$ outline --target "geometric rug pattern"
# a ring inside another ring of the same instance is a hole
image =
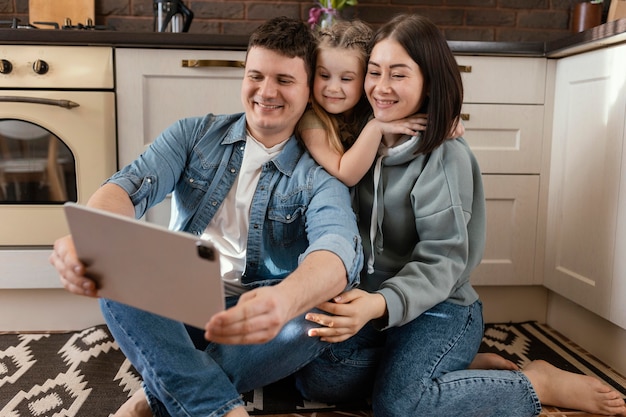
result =
[[[117,408],[141,386],[141,377],[122,353],[105,325],[99,325],[81,331],[62,333],[16,333],[0,334],[0,417],[107,417],[113,415]],[[550,328],[535,322],[518,323],[486,324],[481,351],[497,353],[516,363],[521,367],[535,359],[547,360],[556,366],[569,371],[595,376],[603,380],[626,396],[626,380],[620,375],[593,358],[578,349]],[[288,379],[275,384],[243,394],[248,412],[254,415],[281,414],[318,411],[367,410],[367,404],[356,404],[337,406],[306,401],[299,396]]]

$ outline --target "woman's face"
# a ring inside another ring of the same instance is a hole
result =
[[[321,48],[318,54],[314,80],[313,93],[315,99],[328,113],[335,114],[349,113],[359,101],[363,93],[364,71],[363,62],[358,52],[354,50],[339,48]]]
[[[370,56],[364,85],[367,97],[372,107],[375,118],[385,122],[395,121],[415,114],[420,108],[425,95],[424,88],[424,78],[420,68],[397,41],[390,39],[384,39],[375,45]]]

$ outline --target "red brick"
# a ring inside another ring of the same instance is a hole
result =
[[[232,1],[230,2],[192,2],[190,8],[194,14],[194,20],[205,19],[223,19],[227,20],[234,19],[245,19],[245,4],[242,2],[236,2]]]
[[[519,12],[518,19],[518,27],[524,29],[528,28],[547,29],[568,29],[569,25],[569,13],[561,11],[549,12],[551,11],[525,11],[523,12]]]
[[[287,16],[295,18],[300,18],[300,8],[298,4],[272,3],[269,2],[265,3],[255,2],[247,6],[247,19],[256,20],[260,19],[265,20],[280,16]]]
[[[466,26],[489,26],[493,27],[502,26],[515,26],[517,13],[513,11],[507,11],[491,9],[481,9],[477,10],[468,10],[466,16]]]

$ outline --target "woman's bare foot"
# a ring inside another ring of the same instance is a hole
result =
[[[513,362],[497,354],[493,353],[478,353],[473,360],[467,369],[500,370],[519,370],[519,367]]]
[[[626,405],[620,393],[596,378],[565,371],[557,368],[545,361],[537,360],[527,365],[522,371],[530,380],[542,404],[584,411],[593,414],[626,416]]]
[[[147,401],[147,398],[143,389],[138,389],[118,410],[113,417],[154,417]]]

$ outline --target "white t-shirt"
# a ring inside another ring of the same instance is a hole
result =
[[[220,207],[202,235],[202,239],[210,240],[221,253],[221,272],[225,287],[226,295],[237,295],[245,292],[240,279],[245,268],[245,263],[251,202],[259,180],[263,164],[275,157],[283,148],[287,140],[270,148],[266,147],[248,134],[240,172],[233,186]]]

